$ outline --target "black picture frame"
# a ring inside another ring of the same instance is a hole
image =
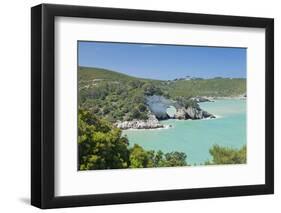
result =
[[[264,18],[233,16],[155,11],[107,8],[97,7],[74,6],[46,4],[42,4],[31,8],[31,204],[37,207],[45,209],[48,208],[71,207],[97,205],[131,203],[175,200],[205,198],[215,198],[220,197],[270,194],[274,193],[274,20],[270,18]],[[266,33],[265,63],[266,107],[265,114],[266,112],[265,161],[265,184],[256,185],[231,186],[207,188],[152,191],[121,193],[103,194],[63,196],[57,197],[54,195],[55,183],[54,159],[55,109],[54,61],[55,57],[54,50],[54,21],[57,16],[109,19],[153,22],[230,26],[258,28],[264,28]]]

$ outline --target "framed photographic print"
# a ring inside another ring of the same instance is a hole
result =
[[[274,20],[269,18],[246,17],[108,8],[43,4],[31,8],[31,18],[32,60],[31,67],[32,109],[31,204],[41,208],[51,208],[191,199],[249,195],[272,194],[274,189]]]

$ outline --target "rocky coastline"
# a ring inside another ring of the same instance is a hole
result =
[[[191,107],[187,107],[189,108],[182,108],[178,109],[176,113],[175,114],[174,118],[176,119],[183,120],[191,119],[192,120],[204,119],[209,118],[216,118],[213,114],[209,113],[208,112],[203,110],[199,108]]]
[[[198,103],[205,102],[214,102],[213,97],[209,97],[201,96],[203,97],[200,96],[196,96],[198,97],[194,97],[190,99]]]
[[[170,100],[162,96],[153,95],[148,97],[146,103],[152,114],[154,114],[158,120],[164,120],[173,118],[176,119],[189,119],[194,120],[198,119],[211,118],[215,118],[215,116],[201,109],[199,105],[198,104],[194,104],[191,106],[185,107],[181,105],[176,101],[172,100]],[[209,101],[211,101],[206,98],[196,97],[196,100],[194,99],[195,102],[199,101],[204,102]],[[175,113],[171,115],[167,114],[167,109],[169,108],[172,107],[175,109]]]
[[[160,120],[174,119],[183,120],[194,120],[210,118],[215,118],[215,116],[208,112],[203,110],[198,106],[190,106],[186,108],[179,105],[176,101],[170,100],[162,96],[157,96],[156,95],[147,97],[146,103],[149,109],[148,116],[148,120],[140,120],[136,119],[129,121],[116,121],[115,126],[123,130],[130,129],[152,129],[165,128],[165,126],[158,121]],[[171,107],[171,106],[175,108],[175,113],[171,115],[167,114],[167,108]],[[205,98],[198,98],[197,96],[198,101],[204,102],[209,100]]]
[[[217,100],[232,100],[230,99],[237,100],[246,100],[247,98],[247,96],[245,92],[244,94],[243,94],[236,96],[216,96],[212,97],[206,96],[195,98],[195,101],[199,102],[197,103],[204,102],[213,102]]]
[[[135,119],[131,121],[117,121],[115,124],[115,126],[119,128],[124,130],[129,129],[153,129],[164,128],[164,125],[160,123],[158,119],[157,119],[155,115],[151,114],[150,113],[147,120],[139,120]]]
[[[244,94],[243,94],[236,96],[212,96],[214,97],[208,96],[200,96],[191,98],[191,100],[192,100],[198,103],[207,102],[215,102],[217,100],[231,100],[229,99],[238,100],[245,100],[247,97],[246,93]]]
[[[206,119],[210,119],[217,118],[212,114],[203,110],[198,106],[190,106],[186,108],[179,105],[176,101],[168,99],[162,96],[155,95],[147,97],[146,103],[149,109],[148,116],[148,120],[140,120],[136,119],[129,121],[116,121],[115,126],[123,130],[130,129],[152,129],[167,128],[159,122],[159,120],[175,119],[182,120],[193,120]],[[247,97],[246,93],[239,96],[231,97],[209,97],[205,96],[199,97],[194,97],[190,99],[197,103],[206,102],[213,102],[216,100],[239,99],[245,100]],[[171,107],[175,107],[176,111],[172,116],[167,113],[167,108]]]

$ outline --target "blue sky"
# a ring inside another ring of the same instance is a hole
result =
[[[188,76],[208,78],[217,77],[230,77],[235,78],[239,77],[246,78],[246,48],[226,48],[210,47],[190,46],[168,45],[156,45],[124,43],[96,42],[92,42],[78,41],[78,62],[79,66],[96,67],[108,69],[119,72],[138,77],[155,79],[168,80]]]

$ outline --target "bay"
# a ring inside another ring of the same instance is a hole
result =
[[[164,152],[170,152],[174,151],[185,152],[187,156],[187,162],[192,165],[204,163],[206,161],[211,159],[211,155],[209,153],[209,149],[215,144],[228,147],[239,148],[246,144],[246,100],[230,99],[224,100],[217,100],[214,102],[208,102],[200,103],[200,107],[210,113],[214,114],[217,118],[213,119],[193,120],[179,120],[171,119],[160,122],[166,125],[170,125],[171,127],[163,129],[135,130],[124,130],[122,134],[128,137],[130,145],[138,144],[147,150],[160,150]]]

